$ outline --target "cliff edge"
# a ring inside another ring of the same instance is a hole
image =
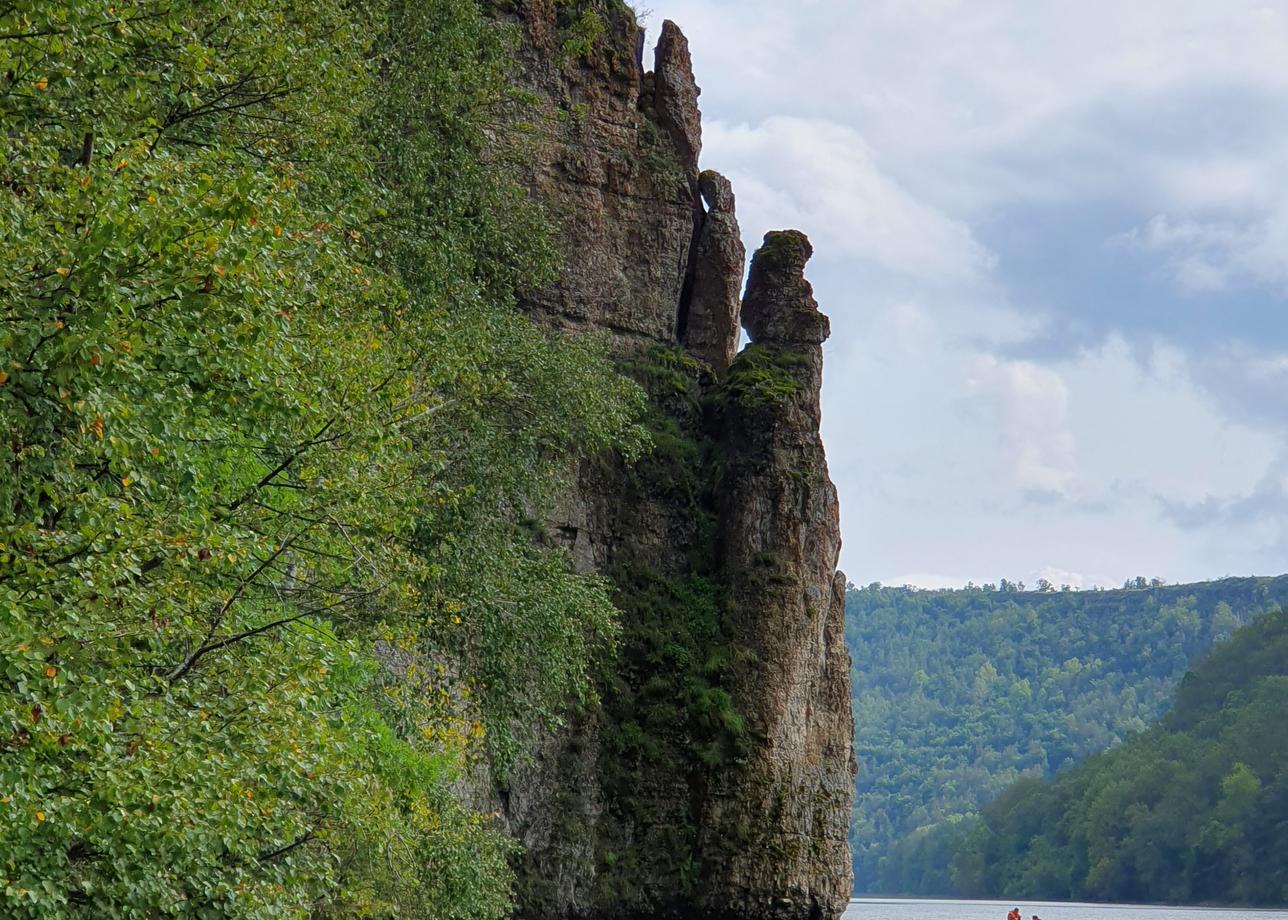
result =
[[[740,296],[745,260],[732,186],[719,173],[701,170],[699,94],[686,39],[675,23],[664,22],[649,70],[644,65],[644,35],[630,10],[615,0],[526,0],[501,4],[498,14],[520,28],[519,71],[536,109],[523,118],[524,182],[555,222],[566,267],[558,281],[524,298],[534,319],[562,333],[606,335],[621,366],[649,392],[654,451],[635,463],[609,457],[581,469],[575,491],[546,531],[568,548],[580,569],[611,578],[624,619],[620,654],[601,678],[600,702],[577,711],[498,792],[504,820],[521,845],[519,914],[531,918],[715,917],[813,920],[840,916],[853,886],[847,840],[854,767],[848,657],[843,638],[843,576],[835,570],[840,546],[837,502],[819,435],[822,348],[829,327],[803,275],[810,244],[798,231],[771,232],[753,260],[745,295]],[[741,328],[751,342],[739,352]]]

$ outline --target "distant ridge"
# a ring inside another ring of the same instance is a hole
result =
[[[854,702],[859,769],[852,836],[858,893],[949,895],[956,893],[947,870],[948,854],[967,817],[1021,775],[1047,776],[1140,731],[1161,715],[1190,661],[1244,624],[1288,602],[1288,577],[1233,577],[1190,584],[1075,591],[1023,591],[1003,580],[1003,588],[923,589],[875,586],[847,590],[847,639],[854,661]]]
[[[1288,703],[1288,611],[1279,610],[1243,627],[1199,659],[1184,675],[1165,719],[1115,749],[1089,759],[1052,780],[1022,779],[984,808],[951,857],[953,880],[967,894],[1049,899],[1086,898],[1110,901],[1282,905],[1288,902],[1288,794],[1288,733],[1283,730]]]

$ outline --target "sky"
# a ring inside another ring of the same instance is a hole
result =
[[[650,32],[672,18],[690,38],[704,119],[703,165],[731,178],[749,252],[768,230],[795,226],[809,234],[816,252],[807,273],[834,332],[826,351],[823,436],[842,505],[842,568],[853,582],[945,587],[1000,580],[1112,587],[1137,574],[1177,582],[1288,569],[1288,1],[1174,0],[643,0]]]

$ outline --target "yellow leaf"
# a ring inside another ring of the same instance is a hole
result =
[[[59,267],[55,269],[56,273],[62,277],[67,277],[70,273],[70,269],[66,267]]]
[[[48,87],[48,80],[42,77],[34,82],[35,88],[39,91],[45,91]]]
[[[37,811],[35,814],[36,820],[39,822],[44,822],[46,818],[44,811]]]

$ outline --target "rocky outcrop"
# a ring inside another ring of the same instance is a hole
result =
[[[643,72],[643,35],[629,9],[617,2],[596,2],[591,9],[605,32],[585,58],[570,58],[569,11],[579,6],[546,0],[525,0],[516,19],[525,36],[519,52],[522,74],[537,103],[519,113],[522,179],[562,230],[558,237],[564,268],[559,281],[529,296],[530,311],[557,328],[607,333],[622,353],[675,339],[679,304],[684,296],[694,232],[701,215],[696,166],[700,137],[696,116],[697,89],[683,37],[670,25],[668,51],[657,55],[658,74]],[[689,119],[680,108],[685,100],[691,104]]]
[[[704,215],[693,252],[690,294],[679,324],[679,338],[688,351],[711,366],[718,375],[724,375],[737,350],[742,275],[746,256],[735,212],[735,200],[730,181],[714,171],[706,170],[699,177],[700,192],[708,209]]]
[[[652,113],[658,123],[670,136],[680,163],[688,176],[696,176],[701,146],[701,130],[700,113],[697,102],[700,91],[695,81],[687,39],[672,21],[664,21],[655,53],[655,68],[653,74],[653,100]]]
[[[803,233],[789,231],[769,233],[753,260],[741,317],[752,342],[734,362],[724,383],[718,434],[726,459],[717,499],[728,630],[732,640],[752,653],[732,677],[731,691],[741,703],[756,742],[741,766],[718,777],[709,789],[702,844],[709,888],[708,913],[750,918],[827,916],[848,898],[853,883],[846,835],[854,776],[848,654],[844,640],[844,577],[835,570],[840,548],[838,504],[819,435],[822,347],[830,329],[802,272],[812,251]]]
[[[523,299],[533,318],[560,333],[606,335],[620,362],[650,393],[654,451],[636,463],[606,457],[582,469],[574,492],[547,529],[570,550],[579,569],[606,574],[617,586],[623,633],[619,660],[602,681],[599,704],[576,711],[497,792],[497,806],[520,844],[519,915],[534,918],[731,917],[820,920],[842,912],[851,886],[846,840],[852,765],[848,659],[842,637],[836,501],[818,436],[821,345],[828,332],[802,273],[809,245],[800,234],[772,234],[754,261],[745,300],[739,297],[745,260],[730,183],[715,172],[698,172],[702,128],[688,43],[674,23],[664,23],[651,72],[644,72],[642,32],[620,0],[510,0],[508,17],[521,29],[520,70],[537,103],[515,117],[523,180],[556,223],[565,266],[559,280]],[[570,41],[588,14],[601,26],[591,48]],[[741,323],[752,344],[737,355]]]

